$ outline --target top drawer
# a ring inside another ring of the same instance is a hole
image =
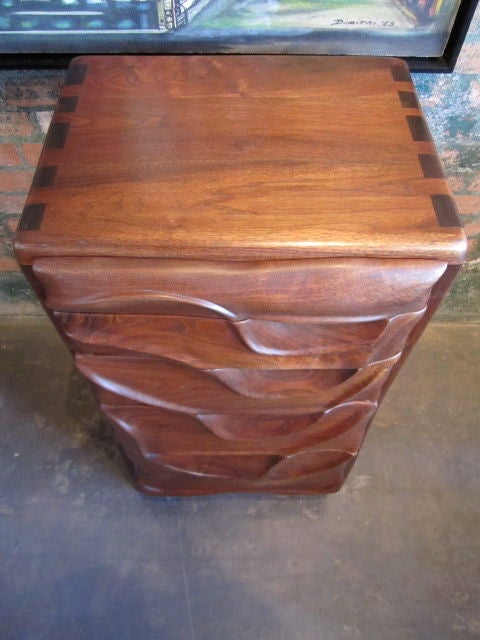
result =
[[[127,258],[43,258],[34,261],[33,272],[45,289],[47,307],[57,310],[86,312],[160,314],[212,317],[221,317],[237,321],[255,317],[282,320],[318,317],[344,318],[353,317],[373,318],[390,317],[402,312],[419,310],[425,307],[432,287],[445,271],[446,263],[430,260],[363,259],[326,259],[289,261],[225,262]]]

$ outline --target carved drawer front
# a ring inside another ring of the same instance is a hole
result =
[[[114,405],[102,404],[103,411],[113,423],[125,448],[137,447],[147,459],[164,455],[210,455],[218,453],[226,454],[251,455],[261,451],[282,456],[302,450],[340,449],[353,453],[357,452],[376,409],[376,404],[362,401],[341,404],[336,407],[312,414],[288,415],[200,415],[194,416],[138,404],[124,405]]]
[[[332,491],[341,486],[359,450],[384,387],[414,327],[422,317],[433,285],[443,272],[445,264],[426,261],[345,260],[223,264],[164,260],[54,260],[38,260],[33,269],[43,285],[55,322],[76,353],[77,367],[94,383],[101,405],[133,467],[137,484],[146,492],[178,494],[235,490],[289,492]],[[353,304],[344,302],[344,287],[354,290]]]
[[[336,433],[330,420],[330,428],[323,429],[319,428],[315,438],[294,444],[281,438],[236,442],[226,441],[211,433],[193,418],[139,405],[129,407],[101,406],[113,425],[117,439],[128,456],[137,468],[137,477],[154,473],[166,473],[175,485],[185,477],[193,476],[199,484],[199,488],[212,480],[241,481],[247,490],[265,491],[269,486],[279,488],[296,484],[305,480],[332,485],[343,481],[348,466],[356,457],[372,415],[372,407],[359,402],[356,411],[364,414],[360,421],[349,421],[346,410],[342,418],[337,416]]]
[[[148,462],[183,474],[226,479],[233,481],[237,479],[241,480],[270,483],[297,480],[308,477],[344,464],[355,459],[355,455],[346,452],[334,450],[304,452],[283,457],[278,455],[267,454],[235,455],[166,455],[157,460],[150,458]]]
[[[57,325],[74,349],[97,354],[123,354],[159,356],[204,369],[233,367],[267,369],[332,368],[361,368],[372,362],[389,358],[401,351],[409,334],[425,311],[421,310],[378,320],[339,322],[328,318],[292,323],[257,320],[234,321],[205,318],[125,314],[92,314],[53,312]]]
[[[188,458],[170,458],[167,463],[144,458],[136,449],[130,449],[125,451],[130,462],[137,487],[144,492],[153,495],[189,495],[219,493],[236,491],[260,493],[293,494],[311,494],[335,492],[342,486],[356,458],[353,454],[334,450],[301,453],[283,458],[276,456],[219,456]]]
[[[221,317],[236,321],[254,319],[294,321],[300,317],[317,317],[378,319],[423,309],[427,304],[431,288],[446,270],[446,263],[430,260],[362,259],[349,258],[252,262],[217,262],[182,260],[123,258],[44,258],[34,261],[33,272],[45,288],[46,304],[52,310],[112,313],[156,314]]]
[[[293,447],[309,448],[316,445],[326,439],[331,440],[341,438],[350,437],[352,433],[363,433],[375,413],[377,406],[376,402],[362,401],[349,401],[319,412],[296,415],[292,414],[283,415],[267,414],[262,414],[254,416],[210,414],[198,414],[195,419],[218,436],[224,439],[245,442],[256,442],[265,441],[274,442],[277,447]]]
[[[217,369],[201,370],[159,359],[77,354],[76,358],[77,366],[90,380],[101,388],[136,402],[196,415],[200,414],[223,413],[245,414],[266,413],[270,414],[315,412],[340,403],[356,400],[376,401],[388,376],[399,357],[391,358],[358,370],[350,369],[282,370],[236,369]]]

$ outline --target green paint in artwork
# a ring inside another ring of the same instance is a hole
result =
[[[267,28],[271,29],[295,27],[295,16],[299,14],[311,13],[312,17],[321,13],[336,10],[342,11],[348,16],[353,9],[357,12],[373,10],[378,4],[372,1],[356,2],[351,2],[347,0],[328,0],[320,3],[316,0],[265,0],[259,2],[255,0],[243,0],[243,2],[233,2],[225,1],[219,4],[219,12],[212,14],[208,12],[197,17],[194,25],[201,28],[228,29],[258,29]],[[315,29],[315,23],[313,19],[311,27]]]

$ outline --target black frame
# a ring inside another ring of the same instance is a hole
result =
[[[453,71],[479,0],[462,0],[459,8],[443,55],[439,57],[424,58],[418,57],[410,57],[404,58],[412,72],[448,73]],[[70,53],[0,53],[0,68],[6,69],[11,68],[27,69],[54,68],[60,69],[66,68],[73,57],[78,54]],[[135,54],[142,55],[162,55],[170,54],[189,55],[184,43],[170,42],[160,44],[154,48],[148,46],[137,49],[135,45],[128,47],[125,51],[112,53],[107,50],[94,50],[88,51],[88,55],[104,54],[115,55]],[[210,43],[208,53],[218,52],[219,55],[243,55],[225,51],[224,43]],[[193,53],[200,55],[203,53],[194,47]]]

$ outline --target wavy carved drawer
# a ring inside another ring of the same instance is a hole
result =
[[[242,482],[242,490],[260,491],[272,484],[279,490],[313,479],[318,483],[320,479],[332,490],[336,489],[345,477],[358,452],[376,407],[369,403],[358,402],[343,406],[320,416],[315,423],[300,430],[293,436],[281,436],[258,439],[224,440],[214,434],[194,418],[140,405],[125,407],[103,405],[103,409],[113,426],[118,440],[131,460],[139,465],[141,476],[148,470],[144,483],[148,485],[148,473],[166,474],[170,477],[169,492],[182,492],[182,484],[191,479],[199,491],[213,480],[225,482]]]
[[[54,310],[109,313],[160,314],[201,317],[220,317],[234,321],[257,319],[290,322],[303,318],[372,319],[390,317],[402,313],[420,311],[426,307],[432,287],[446,270],[447,263],[432,260],[344,259],[291,260],[252,262],[227,262],[121,258],[45,258],[33,261],[33,272],[44,287],[46,307]]]
[[[249,457],[237,458],[239,474],[232,473],[232,462],[227,463],[227,473],[220,471],[223,467],[221,459],[185,470],[185,461],[180,461],[180,468],[175,464],[168,465],[145,459],[133,450],[125,450],[131,465],[131,470],[135,478],[137,488],[147,494],[160,496],[171,495],[183,496],[220,493],[236,491],[241,492],[286,494],[306,494],[331,493],[339,490],[346,479],[356,457],[339,451],[329,451],[314,453],[302,453],[277,462],[275,457],[259,457],[256,461]],[[247,468],[242,474],[241,468]]]
[[[145,456],[174,454],[191,455],[208,455],[225,452],[251,454],[264,450],[281,455],[293,453],[303,449],[343,448],[352,453],[357,452],[366,429],[376,409],[376,404],[364,401],[352,401],[316,413],[292,415],[244,414],[219,415],[205,414],[190,415],[138,404],[122,405],[102,404],[103,411],[115,424],[122,436],[133,440]]]
[[[190,317],[125,314],[97,314],[54,312],[52,316],[72,347],[80,351],[108,355],[145,355],[165,358],[203,369],[226,367],[269,369],[327,368],[361,368],[373,362],[393,357],[401,352],[410,333],[425,311],[418,311],[375,320],[360,320],[353,318],[349,321],[339,322],[328,318],[300,319],[291,323],[256,320],[233,321]]]
[[[89,379],[118,442],[130,462],[137,487],[153,495],[185,495],[237,491],[295,494],[324,493],[339,490],[354,462],[380,400],[457,273],[465,251],[465,237],[404,63],[396,59],[299,56],[102,56],[74,59],[63,89],[16,236],[15,249],[19,262],[53,321],[74,354],[77,367]]]
[[[302,370],[220,369],[201,370],[157,359],[114,356],[102,356],[78,353],[76,357],[76,363],[81,372],[95,385],[133,401],[191,414],[206,413],[284,413],[288,414],[320,410],[346,401],[363,400],[376,401],[399,356],[373,364],[359,370],[333,369]]]

